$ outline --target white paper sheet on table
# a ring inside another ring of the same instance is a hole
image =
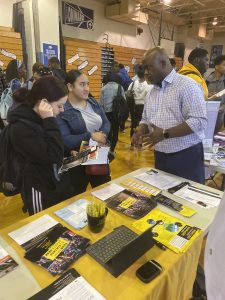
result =
[[[148,184],[156,187],[162,190],[166,190],[177,185],[181,183],[181,181],[176,179],[171,176],[163,174],[159,172],[153,171],[155,172],[148,171],[148,173],[146,172],[135,176],[135,178],[136,178]]]
[[[98,198],[103,201],[104,201],[117,194],[124,190],[125,188],[116,184],[113,183],[99,190],[91,192],[92,195]]]
[[[180,197],[201,207],[208,208],[216,207],[219,206],[221,199],[221,198],[218,193],[218,195],[217,195],[206,190],[203,191],[202,188],[200,191],[198,188],[191,186],[185,186],[173,194]],[[206,204],[205,205],[205,206],[201,204],[202,203]]]
[[[57,224],[58,222],[54,219],[48,215],[44,215],[42,216],[36,220],[14,231],[9,233],[9,236],[14,240],[20,245],[21,245],[29,241],[33,238],[51,228]]]
[[[88,161],[82,164],[83,165],[93,165],[104,164],[108,164],[108,157],[109,149],[111,148],[107,147],[99,147],[98,152],[98,154],[97,159],[88,160]]]
[[[81,229],[87,225],[87,216],[86,209],[88,202],[88,201],[84,199],[80,199],[69,205],[55,212],[56,215],[63,220],[74,227],[76,229]]]
[[[73,281],[56,294],[50,298],[48,299],[51,300],[69,300],[67,299],[74,300],[81,300],[85,299],[96,300],[104,300],[105,298],[95,289],[82,277],[78,277]]]
[[[13,248],[0,236],[0,244],[18,264],[18,267],[8,274],[0,279],[0,300],[7,300],[11,299],[22,300],[27,299],[35,293],[39,292],[41,289],[39,285],[35,279],[32,274],[23,262],[22,260]]]

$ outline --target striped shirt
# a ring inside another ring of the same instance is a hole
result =
[[[170,74],[163,80],[161,87],[154,85],[147,95],[144,107],[141,123],[148,125],[151,131],[151,123],[163,129],[168,129],[176,126],[184,122],[192,129],[193,133],[185,136],[174,138],[165,139],[155,145],[155,150],[166,153],[174,153],[190,147],[201,142],[204,137],[204,131],[207,125],[207,117],[206,104],[202,90],[196,82],[186,76],[181,75],[172,70]]]

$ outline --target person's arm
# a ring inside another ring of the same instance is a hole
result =
[[[72,135],[71,130],[67,121],[59,117],[57,119],[58,126],[59,126],[62,138],[63,141],[67,148],[71,150],[75,148],[79,148],[82,141],[89,141],[89,140],[91,137],[91,133],[87,131],[87,132],[80,134],[73,134]]]
[[[49,165],[55,164],[59,165],[63,162],[64,148],[62,140],[58,126],[54,117],[50,117],[43,119],[43,129],[39,128],[35,128],[36,124],[32,125],[29,125],[22,122],[17,122],[12,125],[10,133],[13,143],[15,150],[19,152],[21,156],[25,157],[28,161],[33,162],[38,164]],[[39,130],[45,133],[38,134]]]
[[[206,128],[207,124],[207,117],[206,104],[203,93],[199,85],[193,82],[188,84],[184,85],[181,96],[182,98],[181,108],[182,114],[184,118],[184,122],[174,127],[163,129],[156,126],[152,124],[153,131],[151,134],[144,136],[144,142],[147,144],[151,144],[155,145],[156,144],[164,139],[163,132],[168,132],[169,138],[175,138],[185,136],[194,133],[198,135],[200,131],[201,132]]]

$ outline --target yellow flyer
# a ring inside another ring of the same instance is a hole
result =
[[[188,249],[195,239],[197,237],[201,234],[201,229],[197,228],[198,227],[191,226],[184,222],[163,212],[156,208],[153,210],[144,217],[137,221],[132,224],[135,228],[143,232],[149,228],[154,226],[153,230],[152,230],[154,238],[161,243],[173,251],[177,253],[185,252]],[[160,221],[161,223],[155,224]]]

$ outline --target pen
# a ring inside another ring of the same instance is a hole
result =
[[[166,250],[166,246],[165,246],[161,243],[157,241],[155,241],[155,245],[159,247],[161,249],[165,251]]]

